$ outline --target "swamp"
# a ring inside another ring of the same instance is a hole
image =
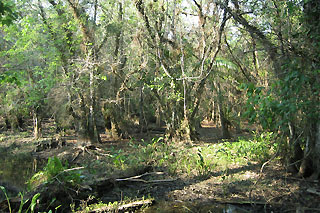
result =
[[[47,213],[60,212],[205,212],[237,213],[258,212],[276,212],[297,213],[320,212],[320,1],[312,0],[91,0],[0,0],[0,212],[43,212]]]

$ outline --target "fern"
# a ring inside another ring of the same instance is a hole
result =
[[[236,70],[237,69],[237,65],[235,64],[231,61],[224,58],[219,58],[221,57],[217,58],[216,59],[214,65],[218,67],[224,67],[228,69]]]
[[[30,189],[35,187],[41,184],[42,183],[49,183],[54,181],[57,179],[61,182],[69,183],[73,185],[73,184],[77,184],[81,182],[80,175],[80,174],[75,171],[71,171],[65,172],[68,168],[67,164],[63,165],[59,158],[55,157],[51,158],[48,159],[48,163],[47,164],[42,171],[40,171],[32,176],[32,178],[28,181],[29,187]]]

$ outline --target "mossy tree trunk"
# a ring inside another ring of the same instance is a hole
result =
[[[75,119],[78,119],[78,142],[85,142],[94,143],[101,142],[100,136],[97,130],[97,126],[95,118],[99,111],[100,103],[96,103],[97,97],[96,98],[97,84],[96,79],[97,71],[99,70],[98,65],[98,48],[95,42],[95,37],[96,15],[97,11],[96,10],[97,6],[95,4],[94,17],[94,21],[93,26],[89,27],[89,14],[83,13],[84,9],[77,1],[72,0],[68,0],[69,7],[72,13],[73,17],[77,22],[82,35],[81,53],[80,57],[81,59],[79,68],[77,68],[81,70],[75,70],[75,73],[78,73],[80,79],[83,79],[83,81],[78,83],[79,91],[75,91],[78,93],[78,97],[79,109],[73,112]],[[97,1],[94,3],[97,4]]]

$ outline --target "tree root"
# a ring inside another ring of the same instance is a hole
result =
[[[77,150],[76,153],[72,159],[71,162],[74,162],[80,155],[81,154],[85,155],[83,154],[86,152],[90,155],[97,156],[95,155],[104,156],[111,156],[111,155],[107,153],[102,153],[105,151],[103,150],[98,147],[94,145],[92,145],[88,144],[90,145],[80,146],[76,147],[75,149]]]

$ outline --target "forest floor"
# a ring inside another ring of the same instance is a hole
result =
[[[260,147],[246,147],[254,136],[248,133],[237,134],[232,131],[233,138],[227,141],[219,139],[220,131],[207,122],[200,131],[200,140],[186,145],[182,143],[164,144],[159,134],[138,134],[130,139],[112,140],[106,135],[102,135],[102,143],[90,148],[78,145],[72,132],[63,137],[67,143],[61,147],[37,149],[38,144],[45,143],[52,140],[54,136],[49,126],[44,129],[44,138],[37,141],[33,139],[30,131],[20,133],[4,132],[0,133],[0,185],[6,186],[9,193],[26,189],[26,182],[35,173],[41,170],[49,157],[57,156],[63,162],[68,162],[68,168],[79,168],[84,185],[97,180],[113,180],[112,187],[101,190],[92,197],[82,201],[77,209],[81,212],[95,212],[102,208],[102,203],[107,204],[111,202],[126,203],[150,198],[156,202],[153,206],[138,210],[144,212],[313,212],[320,211],[320,201],[319,182],[315,182],[295,176],[287,172],[277,157],[273,159],[272,151],[261,160],[264,150],[259,151]],[[262,164],[270,159],[271,159],[261,170]],[[242,141],[239,146],[239,136]],[[6,200],[1,195],[0,200]],[[95,205],[98,201],[100,205]],[[0,202],[0,212],[2,207]]]

